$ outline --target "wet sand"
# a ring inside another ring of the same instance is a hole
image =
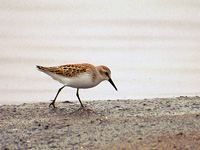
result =
[[[187,149],[196,150],[200,149],[200,96],[192,97],[183,96],[175,98],[160,98],[137,100],[116,100],[94,101],[87,102],[82,100],[86,107],[84,109],[80,109],[80,104],[77,102],[73,102],[65,101],[56,103],[57,109],[48,108],[49,103],[38,103],[15,105],[4,105],[0,106],[0,146],[2,150],[17,149],[139,149],[143,150],[148,149]]]

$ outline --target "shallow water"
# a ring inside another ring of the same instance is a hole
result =
[[[199,78],[200,74],[200,19],[198,14],[200,14],[200,8],[197,1],[175,1],[168,0],[160,2],[156,1],[142,1],[138,2],[126,1],[121,2],[93,1],[87,1],[87,3],[80,1],[65,1],[55,2],[43,1],[42,3],[38,1],[23,1],[1,2],[0,17],[0,70],[1,68],[0,79],[0,104],[16,104],[26,102],[47,102],[54,97],[57,91],[62,85],[49,77],[45,74],[37,71],[35,65],[53,66],[71,63],[78,63],[87,62],[96,65],[104,64],[110,68],[112,72],[112,78],[119,90],[116,92],[112,86],[107,82],[103,82],[98,86],[94,88],[85,90],[80,90],[80,96],[83,102],[87,100],[124,99],[129,99],[157,97],[170,97],[182,95],[200,95],[200,82]],[[74,100],[78,101],[75,95],[76,89],[65,88],[58,98],[58,100]]]

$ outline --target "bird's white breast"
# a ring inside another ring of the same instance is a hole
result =
[[[68,77],[60,75],[50,72],[44,72],[47,73],[49,75],[55,80],[59,81],[61,83],[70,87],[77,88],[90,88],[95,86],[99,84],[102,80],[99,78],[95,78],[95,80],[93,80],[91,74],[85,73],[72,77]]]
[[[97,85],[101,82],[101,80],[97,78],[94,80],[93,80],[91,75],[86,73],[84,75],[84,73],[75,77],[69,78],[68,79],[68,80],[66,84],[67,85],[71,87],[78,88],[89,88],[93,87]]]

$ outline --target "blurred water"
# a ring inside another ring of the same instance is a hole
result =
[[[183,95],[200,95],[200,54],[200,4],[198,0],[178,1],[167,0],[163,1],[140,1],[136,2],[130,1],[89,1],[55,1],[51,2],[47,1],[0,1],[0,67],[1,71],[0,76],[0,104],[16,104],[26,102],[47,102],[54,97],[57,91],[62,85],[36,69],[35,65],[53,66],[71,63],[80,63],[85,62],[97,65],[103,64],[109,67],[112,72],[112,78],[119,90],[117,93],[114,89],[108,82],[103,82],[98,86],[94,88],[85,90],[80,90],[80,95],[83,101],[88,100],[127,99],[158,97],[169,97]],[[58,97],[58,100],[77,100],[75,95],[76,89],[65,88]]]

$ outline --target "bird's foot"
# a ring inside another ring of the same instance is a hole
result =
[[[52,104],[53,108],[57,108],[55,106],[55,101],[54,101],[49,104],[49,108],[50,108]]]

